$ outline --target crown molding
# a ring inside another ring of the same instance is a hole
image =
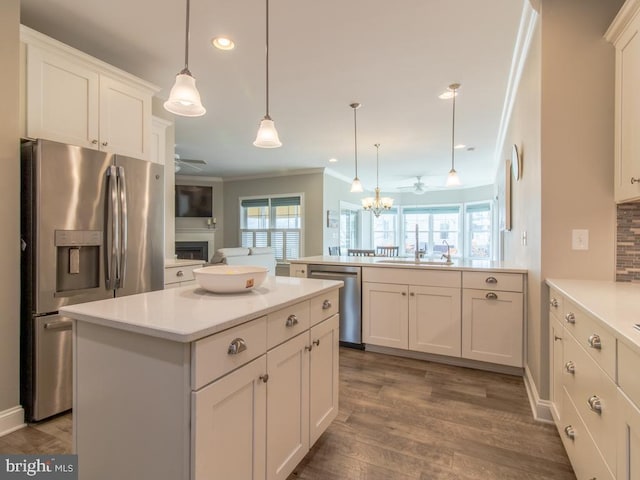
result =
[[[263,173],[265,174],[259,174],[243,176],[235,176],[225,177],[222,179],[224,182],[239,181],[252,180],[266,178],[283,177],[299,175],[306,175],[322,173],[326,170],[323,168],[313,168],[311,169],[285,170],[286,171]]]
[[[605,33],[604,38],[611,43],[615,44],[618,41],[619,37],[629,23],[637,16],[640,9],[640,0],[627,0],[623,5]]]

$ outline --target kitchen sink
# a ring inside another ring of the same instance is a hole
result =
[[[409,258],[403,259],[393,259],[379,260],[375,263],[399,264],[411,265],[446,266],[450,266],[454,264],[450,263],[448,264],[444,261],[435,261],[421,260],[417,261]]]

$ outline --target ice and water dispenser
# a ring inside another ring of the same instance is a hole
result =
[[[56,294],[63,294],[70,291],[96,288],[100,287],[100,259],[103,232],[96,230],[55,230],[56,259]]]

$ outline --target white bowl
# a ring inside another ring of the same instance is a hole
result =
[[[242,265],[238,266],[220,265],[216,266],[211,266],[195,269],[194,273],[196,280],[202,289],[217,293],[227,293],[249,291],[263,283],[268,273],[268,268],[260,266],[246,266]]]

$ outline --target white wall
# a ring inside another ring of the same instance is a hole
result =
[[[3,73],[0,77],[0,90],[3,94],[3,99],[0,103],[0,162],[2,173],[0,177],[0,190],[2,194],[0,205],[0,217],[2,224],[0,231],[0,268],[3,273],[0,288],[0,430],[2,430],[2,413],[19,405],[19,335],[20,261],[19,241],[20,237],[19,217],[20,213],[19,191],[20,185],[19,144],[19,80],[18,76],[19,56],[19,0],[3,0],[0,4],[0,63],[3,67]]]

